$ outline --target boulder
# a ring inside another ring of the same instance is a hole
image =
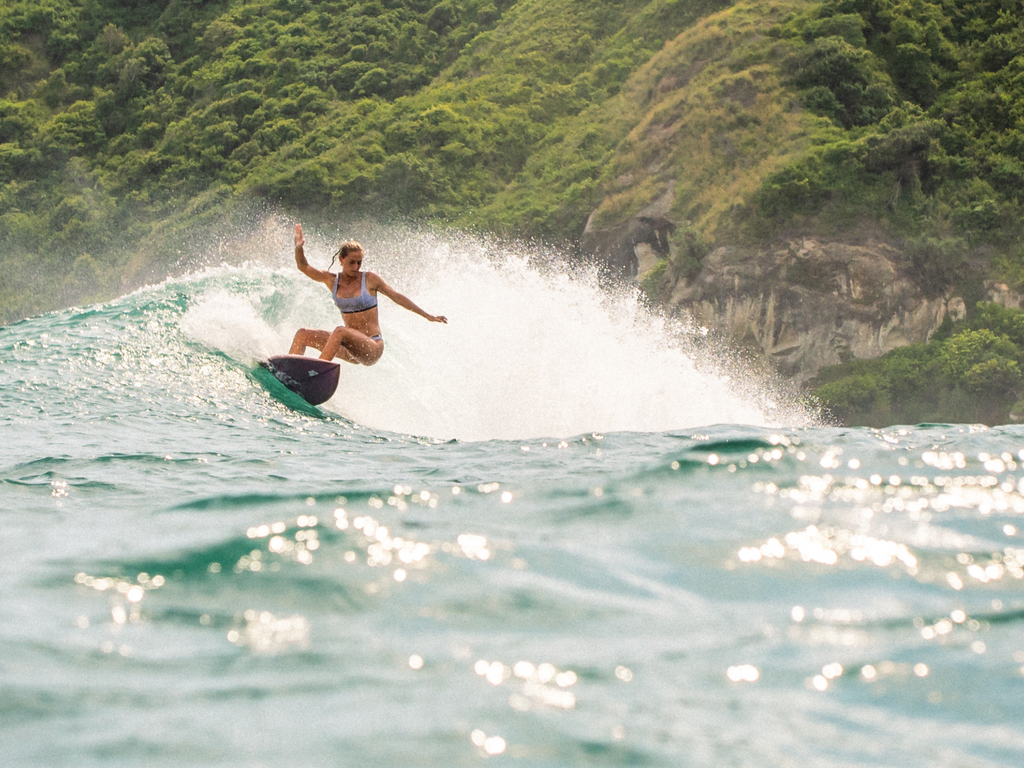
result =
[[[616,274],[626,278],[634,278],[647,272],[661,259],[667,258],[670,254],[669,237],[677,227],[668,216],[675,199],[674,184],[670,184],[662,195],[650,205],[620,225],[604,228],[597,227],[594,222],[596,211],[589,217],[581,239],[581,247],[584,252],[596,256]]]

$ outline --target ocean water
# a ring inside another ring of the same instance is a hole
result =
[[[285,227],[254,246],[246,265],[209,267],[103,304],[57,312],[0,328],[0,762],[6,766],[943,766],[1020,766],[1024,758],[1024,428],[951,424],[849,430],[823,425],[783,391],[701,346],[701,331],[650,313],[633,291],[605,289],[594,274],[477,240],[379,233],[367,238],[367,266],[450,325],[431,324],[382,300],[386,356],[373,369],[345,366],[338,394],[320,409],[305,408],[259,378],[255,361],[284,349],[298,325],[333,326],[338,318],[326,292],[290,266],[290,231]],[[326,267],[331,245],[312,241],[309,252]]]

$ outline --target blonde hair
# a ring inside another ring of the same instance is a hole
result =
[[[362,252],[363,248],[359,242],[353,240],[349,240],[342,243],[338,250],[332,257],[331,266],[336,258],[339,262],[339,263],[351,253],[356,252]]]
[[[349,253],[357,251],[363,252],[363,248],[359,242],[352,240],[342,243],[336,255],[340,259],[344,259]]]

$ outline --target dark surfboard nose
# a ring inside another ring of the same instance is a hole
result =
[[[312,405],[318,405],[329,400],[337,388],[340,376],[340,363],[297,355],[282,355],[271,357],[260,364],[271,372],[286,387],[300,396]]]

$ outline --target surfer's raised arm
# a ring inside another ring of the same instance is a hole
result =
[[[428,313],[423,310],[406,296],[396,291],[392,288],[375,273],[367,272],[367,284],[371,291],[381,293],[386,296],[393,302],[402,307],[423,317],[431,322],[437,322],[447,324],[447,319],[443,316],[435,316]]]
[[[302,231],[301,224],[296,224],[294,235],[294,254],[297,267],[304,274],[312,279],[331,287],[333,279],[333,274],[327,271],[317,269],[309,264],[304,253],[304,239]]]

